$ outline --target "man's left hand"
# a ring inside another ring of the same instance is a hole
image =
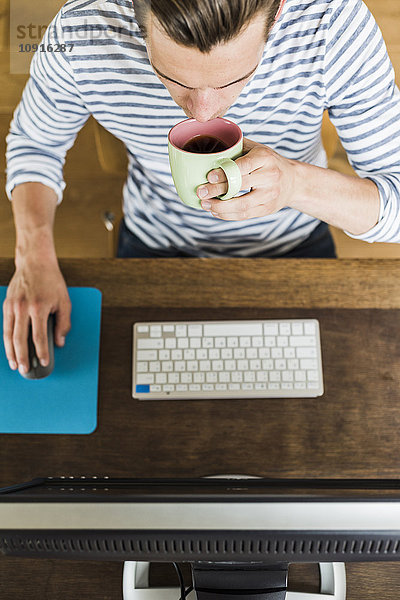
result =
[[[197,191],[202,207],[216,217],[225,220],[239,221],[272,214],[287,206],[294,193],[294,170],[295,161],[284,158],[268,147],[244,138],[243,143],[243,149],[244,155],[235,160],[242,174],[242,190],[250,189],[249,193],[227,200],[221,200],[216,197],[226,193],[228,188],[226,177],[222,169],[216,169],[209,172],[207,176],[209,183],[198,186]],[[206,196],[201,196],[199,192],[204,189],[208,190]]]

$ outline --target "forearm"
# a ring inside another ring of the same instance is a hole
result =
[[[12,193],[12,206],[16,231],[16,246],[15,259],[17,268],[22,260],[39,258],[50,262],[57,261],[54,244],[53,229],[57,200],[54,190],[40,183],[34,182],[28,182],[16,186]]]
[[[345,175],[329,169],[325,169],[304,163],[298,162],[293,165],[295,171],[293,200],[290,201],[290,206],[304,213],[311,215],[336,227],[345,230],[354,235],[361,235],[369,230],[377,224],[379,218],[380,200],[378,188],[373,181],[353,176]]]

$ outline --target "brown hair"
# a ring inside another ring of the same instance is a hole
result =
[[[207,54],[216,44],[226,42],[236,37],[255,15],[264,13],[266,20],[266,38],[279,8],[280,0],[133,0],[136,18],[142,34],[146,39],[146,24],[150,11],[170,38],[177,43],[189,47],[194,47]]]

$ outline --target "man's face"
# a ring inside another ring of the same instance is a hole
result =
[[[226,43],[215,46],[207,55],[196,49],[177,44],[166,34],[154,17],[150,14],[146,44],[149,57],[155,72],[167,89],[173,99],[184,111],[187,116],[200,122],[204,122],[223,115],[235,101],[255,71],[261,59],[265,43],[265,15],[257,15],[238,36]]]

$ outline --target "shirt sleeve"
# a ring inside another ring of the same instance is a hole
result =
[[[61,21],[62,8],[47,29],[42,41],[45,51],[36,50],[30,68],[30,76],[23,91],[21,100],[14,112],[6,142],[7,146],[6,155],[7,167],[6,194],[11,201],[11,191],[16,185],[26,182],[40,182],[55,190],[59,204],[66,184],[63,179],[63,169],[66,153],[72,146],[78,133],[89,117],[89,113],[77,89],[68,56],[70,49],[68,44],[63,48],[64,41]],[[61,46],[61,51],[53,51]]]
[[[371,242],[400,242],[400,94],[395,82],[395,76],[380,29],[365,4],[360,0],[341,0],[333,3],[327,35],[325,74],[326,103],[330,117],[336,128],[351,165],[360,177],[372,180],[378,187],[380,198],[380,211],[378,223],[366,233],[357,236],[346,232],[350,237]]]

